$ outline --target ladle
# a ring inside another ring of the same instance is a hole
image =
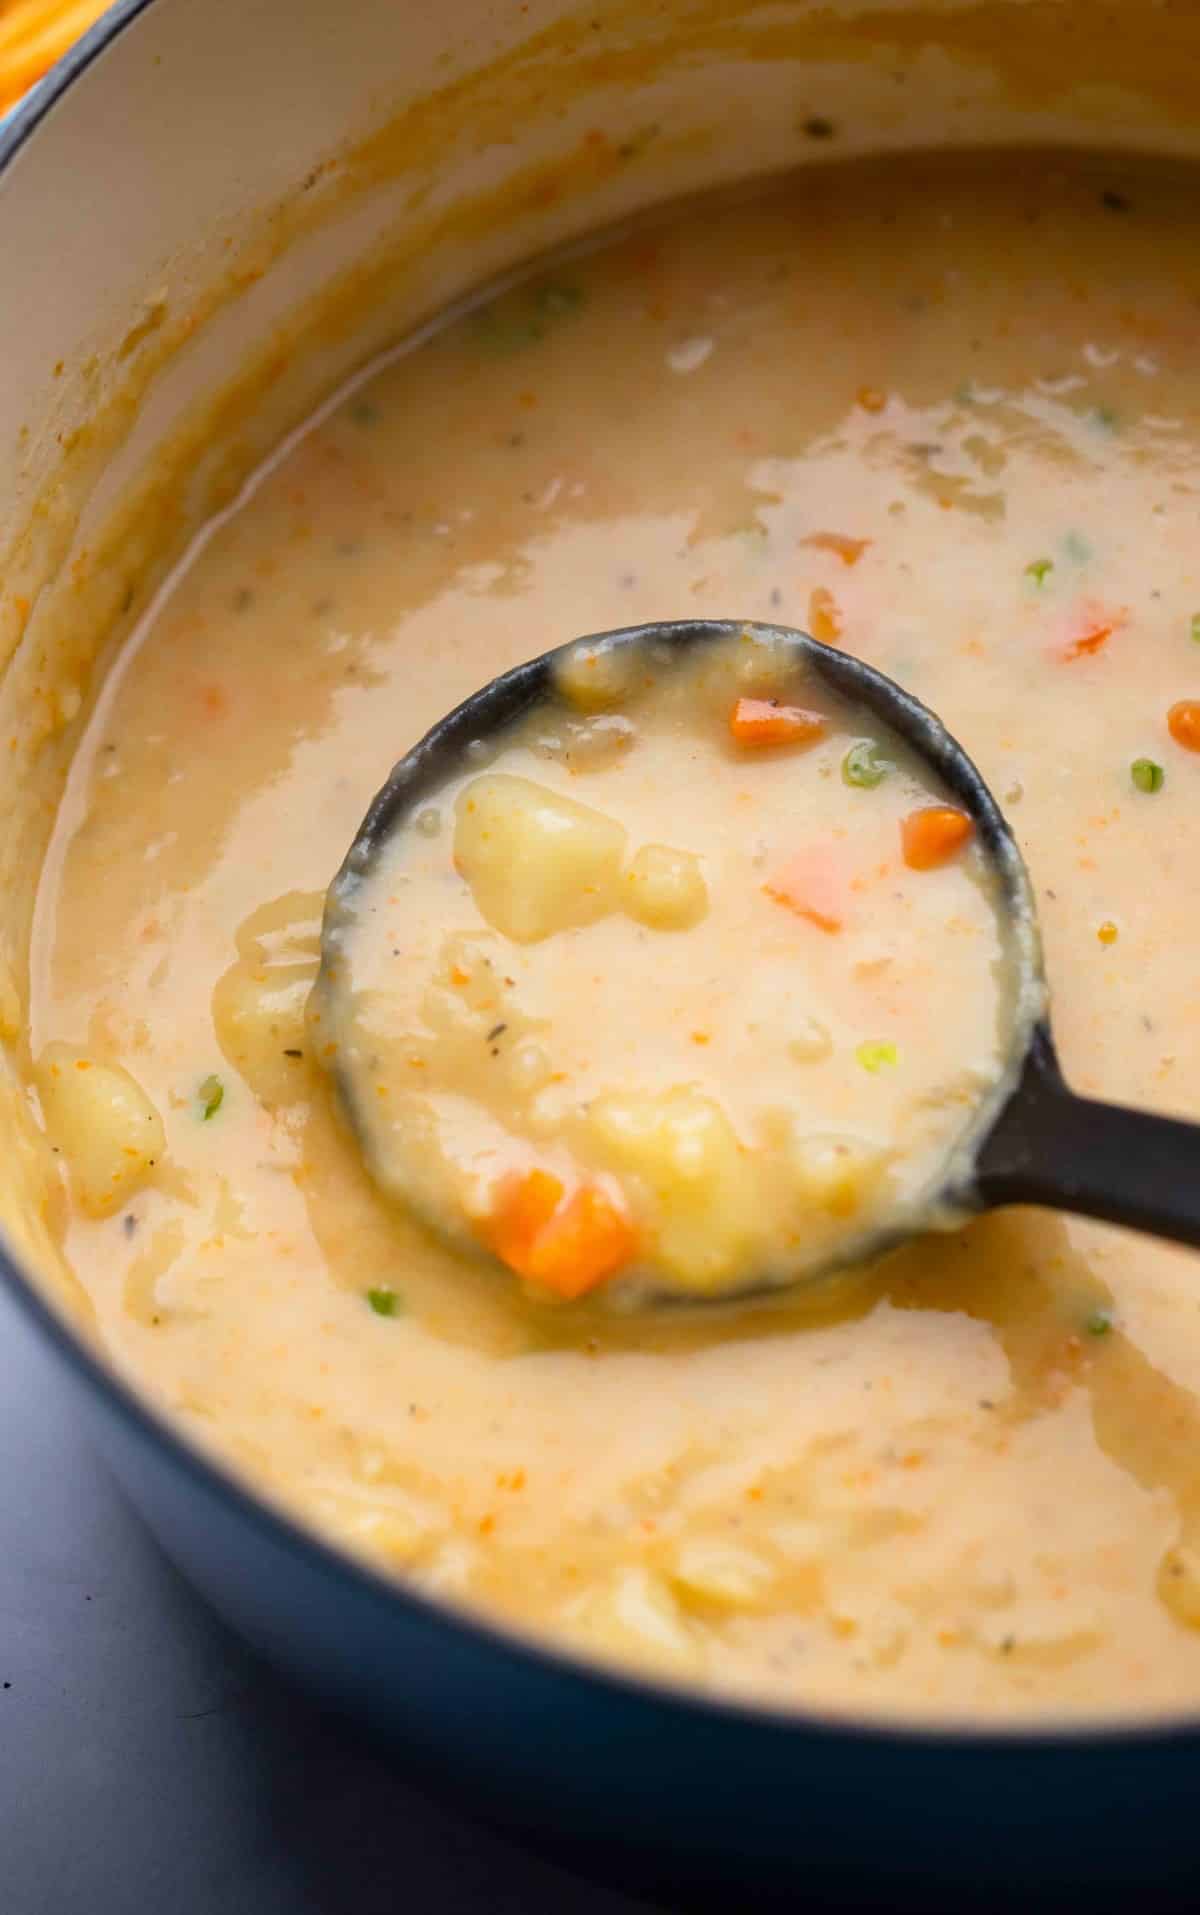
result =
[[[1014,932],[1012,944],[1021,973],[1009,1068],[985,1093],[965,1125],[942,1187],[905,1225],[856,1240],[852,1260],[866,1259],[900,1239],[997,1206],[1022,1203],[1049,1206],[1200,1246],[1200,1125],[1085,1098],[1069,1089],[1058,1063],[1052,1036],[1032,885],[1010,827],[977,768],[934,713],[896,682],[857,658],[791,629],[732,621],[692,620],[642,625],[578,640],[574,644],[648,648],[659,661],[746,634],[795,647],[797,664],[840,697],[868,709],[903,739],[971,817]],[[485,761],[489,747],[541,704],[562,709],[556,674],[572,645],[537,656],[492,680],[437,723],[400,759],[372,804],[327,895],[318,993],[336,991],[348,967],[340,961],[355,891],[397,826],[455,776]],[[355,1086],[340,1075],[338,1090],[360,1137]]]

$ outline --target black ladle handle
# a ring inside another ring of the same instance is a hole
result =
[[[983,1208],[1015,1203],[1044,1205],[1162,1236],[1200,1248],[1200,1125],[1084,1098],[1073,1092],[1063,1078],[1047,1028],[1043,1024],[1035,1034],[1018,1087],[997,1120],[981,1150],[976,1167],[976,1195]]]

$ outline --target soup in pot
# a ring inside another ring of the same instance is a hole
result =
[[[39,893],[32,1010],[36,1089],[67,1191],[64,1245],[115,1362],[190,1432],[318,1530],[420,1588],[619,1664],[785,1705],[987,1717],[1159,1711],[1200,1700],[1200,1294],[1192,1255],[1046,1212],[991,1215],[811,1290],[721,1310],[606,1311],[508,1256],[522,1283],[369,1173],[322,1048],[345,1039],[309,1017],[325,892],[390,764],[440,715],[497,672],[580,633],[704,614],[795,626],[862,655],[941,712],[1007,808],[1036,883],[1063,1064],[1080,1090],[1200,1117],[1200,1023],[1188,820],[1200,799],[1200,570],[1195,535],[1199,275],[1190,174],[1150,165],[1028,155],[825,168],[743,203],[700,206],[544,269],[393,357],[289,448],[203,541],[109,675],[78,752]],[[827,711],[829,736],[761,755],[713,731],[655,784],[652,755],[584,714],[481,769],[395,847],[416,902],[370,931],[377,1008],[402,1045],[416,1034],[505,1175],[530,1171],[590,1177],[686,1291],[747,1267],[736,1204],[718,1178],[702,1228],[670,1236],[644,1153],[670,1099],[705,1099],[740,1144],[772,1112],[777,1136],[851,1135],[886,1163],[901,1103],[978,1064],[996,958],[970,845],[925,873],[898,857],[900,821],[916,801],[881,743]],[[549,929],[479,838],[479,805],[504,834],[551,800],[594,813],[604,914]],[[857,898],[848,930],[815,866],[788,872],[795,817],[885,835],[895,884]],[[446,1146],[454,1215],[492,1217],[500,1186]],[[968,926],[931,975],[930,937],[896,938],[895,891],[912,925],[935,910]],[[483,1005],[478,961],[515,951],[511,1003]],[[615,1052],[592,1058],[589,1001],[620,1031]],[[753,932],[735,936],[735,880]]]

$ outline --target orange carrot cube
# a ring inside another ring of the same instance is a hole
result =
[[[847,886],[844,873],[828,851],[821,847],[810,847],[795,855],[763,888],[768,897],[831,935],[841,931],[845,923]]]
[[[913,870],[929,870],[948,863],[970,840],[974,832],[974,824],[968,814],[956,808],[947,806],[928,806],[910,813],[901,822],[901,844],[905,863]]]
[[[742,746],[752,748],[812,744],[828,730],[828,721],[822,714],[771,700],[742,697],[736,701],[729,722],[731,736]]]

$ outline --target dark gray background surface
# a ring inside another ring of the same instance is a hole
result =
[[[647,1915],[647,1906],[572,1876],[424,1797],[343,1728],[274,1677],[193,1596],[130,1511],[84,1438],[63,1375],[8,1298],[0,1295],[0,1907],[5,1915],[393,1915],[552,1915]]]

